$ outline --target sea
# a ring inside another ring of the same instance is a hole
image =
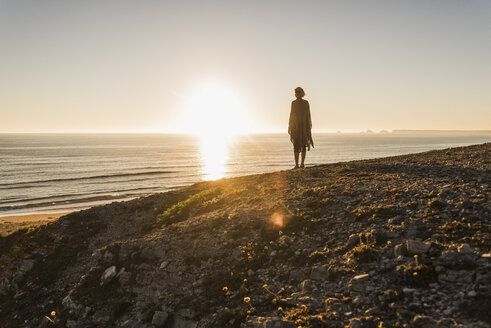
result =
[[[237,136],[232,138],[216,136],[210,138],[175,134],[0,134],[0,217],[20,215],[69,212],[116,201],[126,200],[158,192],[163,192],[201,181],[291,169],[294,165],[292,145],[287,134],[258,134]],[[306,166],[328,163],[375,158],[491,142],[491,134],[476,135],[466,134],[380,134],[372,133],[334,134],[313,134],[315,147],[307,153]]]

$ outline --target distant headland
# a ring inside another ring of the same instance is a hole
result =
[[[392,133],[397,134],[491,134],[491,130],[417,130],[401,129],[399,130],[392,130]]]

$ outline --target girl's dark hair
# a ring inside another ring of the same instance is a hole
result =
[[[295,95],[300,98],[304,97],[305,96],[305,92],[301,87],[297,87],[296,89],[295,87]]]

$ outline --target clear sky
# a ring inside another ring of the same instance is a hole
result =
[[[164,132],[181,131],[197,126],[188,124],[199,110],[207,111],[210,105],[200,108],[201,94],[211,87],[213,93],[223,93],[229,104],[240,106],[243,126],[246,121],[247,130],[286,132],[294,87],[303,86],[311,106],[314,131],[350,131],[392,129],[491,129],[491,0],[415,0],[265,1],[206,1],[88,0],[78,1],[0,0],[0,132]]]

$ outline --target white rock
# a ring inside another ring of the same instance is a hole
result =
[[[111,266],[105,270],[101,277],[101,280],[100,285],[103,286],[110,282],[116,275],[116,268],[115,266]]]

